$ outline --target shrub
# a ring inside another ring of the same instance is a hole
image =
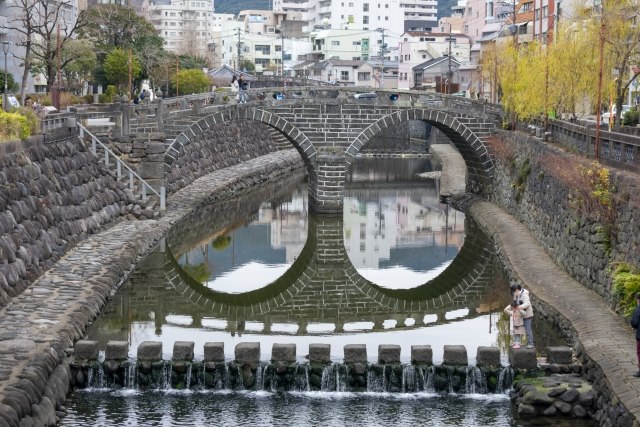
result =
[[[630,126],[635,126],[639,124],[640,122],[640,112],[634,109],[627,112],[625,114],[623,118],[623,125]]]
[[[30,135],[30,131],[29,124],[26,117],[18,113],[6,113],[0,110],[0,140],[7,141],[28,138]]]
[[[632,314],[636,306],[635,299],[635,294],[640,292],[640,270],[626,263],[620,263],[613,273],[613,280],[614,292],[619,301],[620,307],[622,309],[625,316],[630,317]]]
[[[28,126],[30,135],[34,135],[40,131],[40,118],[32,108],[26,107],[21,107],[16,112],[25,117],[27,125]]]
[[[99,102],[102,103],[109,103],[113,102],[115,96],[117,96],[117,89],[115,85],[108,85],[106,89],[99,97]]]

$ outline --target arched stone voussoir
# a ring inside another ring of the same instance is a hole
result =
[[[207,115],[184,129],[167,148],[164,155],[165,175],[171,166],[180,155],[184,146],[205,138],[205,134],[218,126],[235,121],[250,120],[263,123],[283,134],[298,151],[308,167],[314,164],[316,156],[316,149],[304,133],[294,125],[276,113],[257,108],[239,108],[235,106],[231,106]]]

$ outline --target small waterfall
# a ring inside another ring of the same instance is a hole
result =
[[[230,375],[229,366],[228,364],[224,364],[224,377],[222,380],[222,388],[226,390],[230,389],[231,388],[230,381]]]
[[[413,392],[417,390],[416,384],[417,382],[417,373],[416,369],[413,365],[409,364],[404,367],[402,373],[402,393]]]
[[[450,369],[447,369],[448,391],[447,389],[447,392],[451,394],[454,393],[453,384],[452,373]]]
[[[375,372],[374,368],[370,368],[367,373],[367,392],[386,392],[388,384],[387,385],[386,369],[386,365],[383,365],[381,375]]]
[[[337,384],[337,382],[333,380],[337,378],[336,368],[334,364],[330,364],[325,366],[322,372],[321,381],[321,387],[320,391],[328,392],[335,391],[335,387]]]
[[[344,365],[344,373],[341,375],[339,367],[336,370],[336,391],[341,392],[347,392],[349,388],[348,380],[349,376],[349,367],[346,365]]]
[[[128,364],[126,371],[123,387],[129,389],[136,389],[137,385],[137,363],[133,361]]]
[[[295,373],[295,380],[293,386],[295,391],[310,391],[309,372],[310,369],[308,363],[303,365],[297,365]],[[300,369],[302,372],[300,373]]]
[[[426,374],[426,379],[424,370],[420,370],[422,376],[423,384],[423,391],[431,393],[435,392],[434,380],[435,374],[435,370],[434,366],[430,366],[427,371]]]
[[[199,367],[197,375],[197,386],[198,390],[203,390],[206,388],[205,383],[205,370],[204,363],[203,363],[199,365]]]
[[[244,384],[243,377],[240,365],[238,363],[237,368],[237,378],[236,389],[243,390],[245,389]]]
[[[506,393],[511,389],[513,382],[514,376],[512,368],[509,366],[502,368],[499,375],[496,388],[496,393],[500,393],[502,394]]]
[[[162,369],[162,379],[159,385],[160,389],[164,389],[166,390],[172,388],[172,362],[170,359],[168,362],[164,361]]]
[[[192,368],[193,364],[189,362],[188,366],[185,381],[185,389],[187,390],[191,389],[190,388],[192,377]]]
[[[87,376],[87,388],[104,388],[106,387],[104,367],[103,367],[102,363],[99,363],[89,368]]]
[[[487,392],[487,387],[486,380],[485,376],[479,368],[474,366],[470,366],[467,368],[466,377],[465,392],[468,394],[483,394]]]

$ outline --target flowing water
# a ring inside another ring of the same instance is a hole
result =
[[[411,344],[431,344],[435,364],[441,363],[444,344],[464,344],[473,365],[477,346],[500,346],[504,360],[509,342],[509,322],[500,313],[508,301],[508,283],[487,239],[469,218],[439,202],[437,181],[416,179],[417,174],[434,169],[429,159],[386,159],[382,168],[379,159],[356,160],[348,177],[343,218],[315,218],[308,213],[305,176],[293,176],[234,199],[203,208],[173,228],[156,250],[141,262],[86,334],[103,348],[108,340],[129,341],[131,362],[124,373],[124,386],[114,390],[101,364],[94,366],[87,375],[88,390],[78,390],[70,396],[63,425],[75,426],[124,425],[316,425],[337,426],[366,425],[502,426],[523,425],[514,413],[507,394],[514,375],[507,367],[494,377],[494,392],[488,393],[486,375],[472,365],[454,388],[451,374],[408,364]],[[135,359],[138,344],[149,340],[162,342],[165,360],[170,358],[174,341],[194,341],[196,360],[201,360],[204,342],[223,342],[227,360],[232,360],[236,343],[251,341],[261,343],[261,360],[269,360],[273,343],[296,343],[298,364],[291,376],[280,377],[273,366],[263,362],[255,371],[255,386],[248,392],[238,365],[225,364],[206,381],[203,363],[190,364],[177,380],[170,360],[159,368],[156,386],[141,392]],[[354,393],[354,379],[359,374],[340,364],[345,344],[366,344],[369,362],[377,362],[378,344],[400,344],[403,370],[387,367],[362,373],[361,392]],[[330,343],[333,363],[316,372],[304,360],[311,343]],[[536,336],[539,344],[559,343],[557,337]]]

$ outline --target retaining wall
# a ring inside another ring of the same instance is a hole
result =
[[[73,134],[63,133],[40,136],[23,141],[8,143],[0,157],[0,307],[5,306],[11,298],[19,294],[66,252],[69,248],[89,234],[95,233],[105,225],[129,211],[135,202],[132,193],[114,178]]]
[[[570,186],[550,173],[546,162],[550,156],[556,156],[564,165],[575,165],[578,158],[538,139],[519,132],[498,131],[497,137],[508,143],[513,149],[514,159],[507,159],[494,153],[495,165],[493,191],[489,199],[525,224],[552,259],[582,285],[594,290],[614,307],[616,302],[612,295],[611,262],[627,262],[640,267],[640,188],[640,180],[636,174],[611,169],[611,181],[615,189],[614,195],[616,215],[610,242],[600,230],[602,224],[577,213],[576,209],[571,206]],[[517,187],[518,174],[524,174],[523,187]]]

